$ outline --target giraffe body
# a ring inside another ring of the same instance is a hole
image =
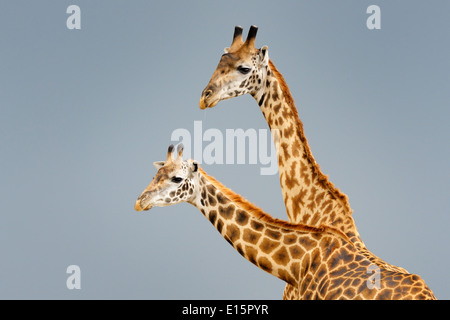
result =
[[[242,27],[236,27],[231,47],[227,48],[209,82],[202,93],[200,101],[200,109],[213,108],[219,101],[239,96],[247,93],[253,96],[270,128],[277,146],[277,151],[281,189],[289,221],[297,223],[302,223],[314,226],[324,225],[333,226],[348,236],[359,252],[373,263],[390,271],[408,273],[404,268],[392,265],[382,260],[367,249],[360,236],[352,216],[352,212],[347,196],[338,189],[334,185],[322,171],[313,156],[304,132],[303,125],[298,115],[294,100],[283,77],[269,58],[267,45],[258,50],[254,46],[257,28],[252,25],[245,43],[242,39]],[[291,297],[296,293],[296,288],[292,288],[288,285],[285,290],[284,297]]]
[[[370,286],[372,274],[367,271],[373,263],[360,253],[344,233],[334,227],[324,226],[312,226],[283,221],[272,217],[204,172],[194,160],[185,161],[181,160],[182,148],[179,149],[177,160],[172,157],[173,146],[170,146],[166,161],[154,163],[159,169],[154,179],[138,198],[135,205],[137,211],[147,210],[154,206],[167,206],[182,202],[187,202],[195,206],[212,224],[224,238],[246,259],[263,270],[277,277],[296,289],[295,298],[306,299],[430,299],[435,297],[419,276],[380,269],[379,287]]]

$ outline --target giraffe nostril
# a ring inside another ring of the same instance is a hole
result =
[[[202,92],[202,93],[199,104],[200,109],[204,110],[204,109],[213,107],[220,100],[213,101],[211,101],[215,99],[215,95],[217,92],[214,86],[208,85]]]
[[[206,90],[204,94],[205,98],[209,97],[212,93],[212,90]]]

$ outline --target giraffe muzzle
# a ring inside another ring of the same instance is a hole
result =
[[[205,110],[203,109],[212,108],[220,101],[218,100],[217,100],[209,104],[207,104],[207,102],[203,99],[201,99],[200,102],[200,109]]]
[[[146,200],[148,200],[149,196],[147,192],[144,192],[136,201],[135,206],[135,210],[138,211],[146,211],[151,209],[153,207],[149,203],[145,204]]]
[[[214,91],[208,86],[202,93],[200,100],[199,107],[203,110],[207,108],[211,108],[215,106],[219,101],[219,99],[214,99]]]
[[[145,206],[147,207],[142,207],[140,201],[138,201],[140,200],[136,201],[135,208],[136,211],[147,211],[151,209],[152,207],[151,205]]]

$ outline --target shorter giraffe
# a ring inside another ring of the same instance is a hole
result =
[[[136,201],[135,206],[136,211],[148,210],[154,206],[167,206],[182,202],[187,202],[197,207],[227,241],[245,258],[263,270],[277,277],[298,289],[300,299],[435,299],[434,295],[419,276],[399,273],[383,269],[373,264],[355,248],[346,235],[337,229],[326,226],[314,227],[302,224],[294,224],[274,218],[229,189],[204,172],[194,160],[182,160],[183,146],[179,145],[177,159],[173,155],[174,148],[172,144],[168,150],[166,161],[155,162],[158,171],[153,180]]]

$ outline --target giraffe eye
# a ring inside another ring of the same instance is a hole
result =
[[[242,66],[240,66],[236,69],[243,74],[246,74],[250,72],[251,68],[246,67]]]
[[[179,177],[174,177],[176,176],[172,177],[171,181],[175,183],[180,183],[183,179]]]

